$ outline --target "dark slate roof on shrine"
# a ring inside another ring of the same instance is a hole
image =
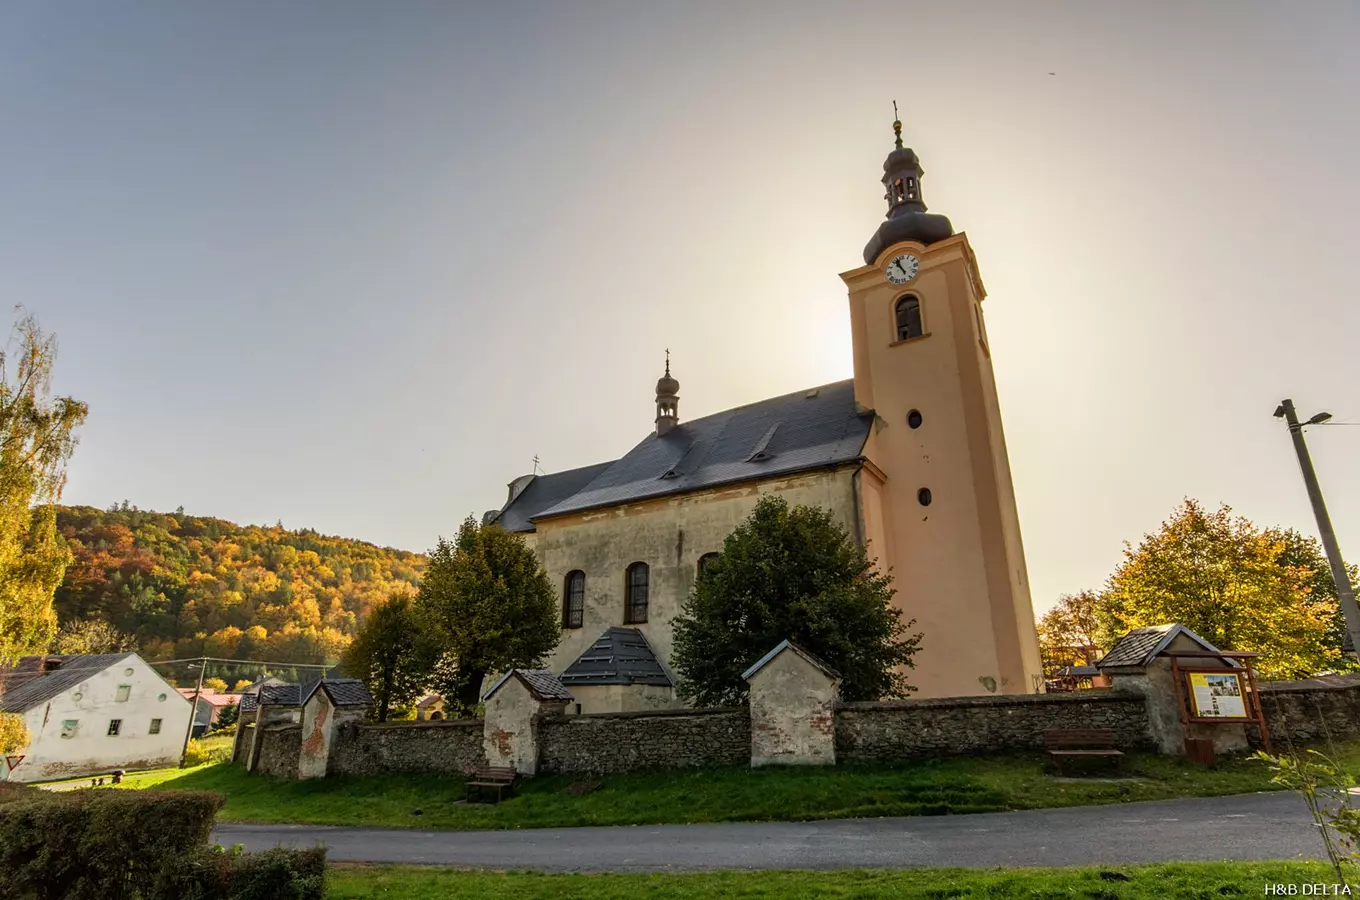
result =
[[[350,678],[326,678],[319,681],[306,696],[308,701],[317,690],[323,691],[334,706],[338,707],[349,706],[365,706],[372,705],[373,699],[367,688],[361,680]]]
[[[483,696],[484,701],[490,698],[498,689],[512,678],[518,678],[536,699],[543,701],[573,701],[574,697],[554,673],[548,670],[542,669],[527,670],[523,669],[516,669],[509,672],[495,683]]]
[[[88,679],[93,675],[132,655],[131,653],[31,656],[21,658],[16,666],[0,672],[0,712],[21,713],[49,700]],[[55,663],[59,668],[43,673],[42,663],[44,658],[50,666]]]
[[[1165,624],[1134,629],[1120,638],[1106,655],[1095,664],[1100,669],[1122,666],[1146,666],[1158,655],[1168,648],[1178,635],[1184,635],[1207,650],[1216,652],[1217,648],[1181,624]]]
[[[651,434],[619,460],[554,475],[538,476],[495,519],[510,531],[532,531],[534,520],[559,515],[840,465],[860,459],[874,416],[856,406],[852,379],[779,396],[686,422],[682,421],[663,436]]]
[[[253,711],[259,707],[258,694],[252,693],[241,694],[239,705],[239,712],[246,712]]]
[[[267,684],[260,688],[258,696],[260,706],[301,706],[303,696],[301,684]]]
[[[559,676],[565,685],[622,685],[635,684],[669,686],[673,683],[640,630],[635,628],[610,627],[588,649]]]

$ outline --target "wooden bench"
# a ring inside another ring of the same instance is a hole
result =
[[[516,769],[512,767],[483,767],[474,770],[466,783],[466,801],[470,802],[474,788],[483,789],[496,789],[497,804],[502,798],[503,792],[508,789],[512,794],[517,773]]]
[[[1061,775],[1066,765],[1074,760],[1103,758],[1113,761],[1116,769],[1122,769],[1125,754],[1116,748],[1115,732],[1109,729],[1046,731],[1043,736],[1044,747],[1055,770]]]

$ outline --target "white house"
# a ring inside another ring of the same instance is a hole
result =
[[[192,704],[135,653],[112,654],[24,657],[15,668],[0,672],[0,711],[23,715],[32,739],[15,767],[0,759],[0,776],[20,783],[178,765]]]

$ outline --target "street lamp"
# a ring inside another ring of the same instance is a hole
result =
[[[1286,420],[1293,442],[1334,582],[1340,607],[1344,617],[1351,651],[1360,655],[1360,612],[1322,495],[1303,435],[1304,427],[1323,423],[1332,418],[1331,413],[1319,412],[1303,423],[1299,422],[1292,400],[1284,399],[1273,415]]]

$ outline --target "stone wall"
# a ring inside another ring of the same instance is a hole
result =
[[[733,766],[749,765],[751,750],[750,718],[745,709],[716,709],[712,710],[677,710],[634,713],[590,714],[544,718],[539,721],[540,771],[546,774],[605,774],[656,769]]]
[[[337,731],[333,742],[328,775],[370,775],[401,772],[461,776],[471,769],[485,765],[483,746],[483,720],[404,721],[400,723],[346,725]]]
[[[1360,675],[1322,677],[1304,681],[1290,682],[1258,683],[1275,753],[1286,750],[1290,742],[1322,742],[1360,737]],[[1256,727],[1250,727],[1249,734],[1253,743],[1259,745],[1260,736]]]
[[[290,724],[264,726],[260,731],[257,739],[260,743],[256,772],[280,778],[298,779],[298,765],[301,748],[302,729],[300,725]]]
[[[836,753],[840,762],[886,762],[922,756],[1000,752],[1040,748],[1045,730],[1114,729],[1118,747],[1146,747],[1151,741],[1144,697],[1134,694],[1104,690],[1065,694],[993,696],[905,701],[842,703],[836,713]]]

